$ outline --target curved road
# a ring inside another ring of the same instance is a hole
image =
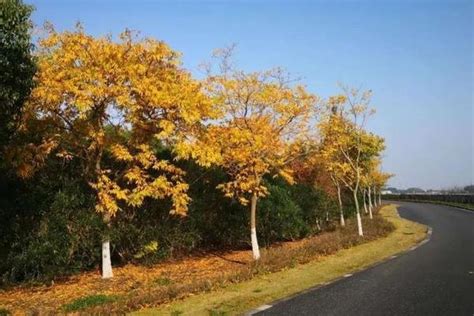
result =
[[[402,217],[431,226],[433,231],[429,242],[412,251],[374,267],[328,285],[277,303],[272,307],[261,312],[256,315],[402,315],[474,315],[474,212],[466,211],[446,206],[416,203],[396,202],[401,205],[399,212]]]

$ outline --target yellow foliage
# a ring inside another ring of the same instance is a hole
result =
[[[327,103],[328,115],[322,119],[318,126],[320,131],[322,140],[318,154],[321,158],[317,161],[322,161],[326,170],[331,174],[333,181],[341,182],[348,188],[357,192],[360,184],[366,186],[365,182],[369,181],[367,171],[371,162],[378,157],[385,148],[383,139],[371,133],[367,132],[364,128],[366,117],[372,114],[372,110],[369,109],[370,91],[361,93],[356,89],[347,89],[343,89],[347,94],[330,97]]]
[[[183,180],[184,173],[169,161],[160,159],[156,154],[156,140],[175,149],[177,158],[194,156],[201,164],[208,165],[215,160],[215,155],[195,147],[195,137],[202,128],[204,120],[216,118],[217,113],[212,102],[203,91],[201,84],[193,79],[190,74],[181,68],[180,55],[163,42],[151,39],[139,39],[131,32],[127,30],[120,35],[118,40],[109,37],[95,38],[85,33],[79,25],[75,30],[60,33],[49,27],[48,36],[40,40],[37,57],[38,69],[35,79],[36,85],[26,106],[22,128],[26,133],[41,129],[41,143],[24,145],[17,158],[18,172],[23,176],[28,176],[44,163],[50,153],[55,152],[56,156],[65,159],[77,159],[81,162],[85,178],[97,192],[97,211],[112,216],[120,209],[121,205],[140,206],[146,198],[170,198],[173,203],[173,212],[182,215],[186,213],[189,198],[186,194],[188,187]],[[114,172],[108,172],[105,158],[107,154],[117,162]]]
[[[217,75],[210,74],[207,81],[207,90],[223,118],[208,126],[206,132],[201,135],[201,147],[213,152],[213,160],[218,163],[226,170],[231,180],[218,186],[224,192],[227,197],[236,197],[240,203],[246,205],[249,201],[248,197],[252,194],[262,197],[268,194],[267,189],[262,182],[263,176],[267,174],[280,175],[289,182],[293,182],[292,173],[287,167],[287,163],[293,156],[296,145],[301,141],[308,131],[308,122],[316,103],[316,97],[308,92],[301,86],[290,86],[284,72],[280,68],[262,72],[245,73],[228,67],[230,63],[224,58],[220,66],[222,72]]]

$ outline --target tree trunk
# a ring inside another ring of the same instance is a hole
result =
[[[372,207],[375,208],[376,208],[377,205],[376,200],[376,194],[374,189],[373,188],[371,192],[372,200]]]
[[[102,278],[105,279],[112,278],[113,276],[111,260],[110,256],[110,242],[107,237],[107,240],[103,241],[102,244]]]
[[[110,243],[109,237],[110,217],[106,214],[103,219],[106,225],[107,232],[105,237],[102,243],[102,278],[105,279],[112,278],[113,276],[111,260]]]
[[[357,190],[355,190],[353,191],[354,203],[355,201],[357,219],[358,231],[359,236],[363,236],[363,231],[361,218],[360,214],[359,205],[357,194]]]
[[[341,189],[339,185],[337,187],[338,200],[340,213],[340,223],[343,228],[345,225],[345,221],[344,217],[342,201],[341,194]]]
[[[374,185],[373,192],[373,203],[375,208],[377,205],[377,195],[376,191],[377,192],[375,187]]]
[[[381,207],[382,203],[381,192],[379,191],[378,195],[379,199],[379,204]]]
[[[373,207],[371,201],[371,192],[370,185],[368,189],[369,195],[369,218],[372,219],[373,219]]]
[[[256,213],[257,197],[256,193],[253,193],[251,201],[251,220],[250,224],[251,232],[251,237],[252,251],[254,260],[259,260],[260,256],[260,254],[257,237],[256,230]]]
[[[358,231],[358,235],[361,236],[363,236],[362,222],[361,219],[360,212],[357,212],[356,216],[357,216]]]
[[[368,212],[366,200],[366,194],[367,192],[365,188],[363,191],[363,199],[364,211],[366,215]]]
[[[371,188],[369,185],[368,190],[368,204],[369,214],[373,213],[372,212],[373,205],[372,204],[372,199]]]

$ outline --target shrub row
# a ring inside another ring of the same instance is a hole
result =
[[[432,194],[391,194],[387,195],[384,195],[384,199],[399,200],[405,200],[426,201],[435,201],[455,203],[470,204],[474,204],[474,194]]]
[[[100,245],[104,232],[108,230],[94,208],[93,193],[88,185],[69,171],[75,168],[51,165],[26,182],[4,176],[0,186],[0,217],[4,219],[0,225],[3,237],[0,241],[0,273],[4,282],[15,282],[27,280],[48,280],[85,270],[98,269],[101,260]],[[108,232],[112,238],[112,256],[114,264],[123,264],[129,262],[151,264],[170,257],[175,257],[195,251],[219,249],[244,249],[249,247],[248,229],[249,217],[248,210],[236,201],[225,197],[216,187],[226,175],[221,169],[204,170],[191,163],[181,166],[187,171],[188,183],[192,183],[189,193],[192,199],[187,218],[169,215],[170,201],[148,200],[139,210],[125,209],[118,213]],[[258,204],[258,239],[264,246],[276,242],[302,238],[333,227],[333,219],[337,218],[337,206],[322,190],[302,184],[292,186],[278,179],[266,179],[270,194]],[[51,178],[53,169],[57,176]]]

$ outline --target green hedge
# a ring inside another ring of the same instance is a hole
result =
[[[94,210],[93,193],[87,184],[80,182],[80,175],[75,175],[73,166],[63,166],[52,163],[27,182],[16,180],[12,177],[0,180],[0,215],[4,220],[0,224],[3,238],[0,242],[0,274],[4,282],[14,282],[28,280],[47,280],[86,270],[99,269],[101,257],[101,240],[106,229],[100,217]],[[235,201],[224,197],[222,192],[216,189],[216,185],[227,179],[225,173],[219,169],[205,170],[191,163],[182,163],[181,167],[187,171],[187,181],[191,184],[189,193],[192,199],[187,217],[169,215],[170,201],[147,200],[139,209],[124,208],[114,219],[110,229],[113,263],[117,265],[132,262],[143,264],[152,264],[169,257],[203,250],[230,249],[249,249],[249,210]],[[265,246],[275,242],[298,239],[333,227],[333,219],[337,219],[337,209],[335,203],[321,190],[305,185],[290,185],[280,179],[266,179],[270,194],[267,198],[259,200],[257,222],[260,245]]]
[[[435,201],[456,203],[467,204],[474,204],[474,194],[387,194],[389,195],[384,195],[384,199],[401,200],[424,201]]]

